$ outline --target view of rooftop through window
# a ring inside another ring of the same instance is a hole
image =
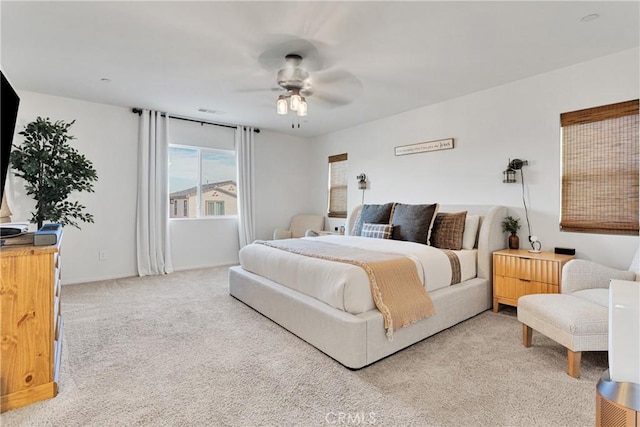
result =
[[[234,152],[229,150],[211,149],[180,145],[170,145],[169,152],[169,188],[170,218],[194,218],[210,216],[237,215],[236,161]]]

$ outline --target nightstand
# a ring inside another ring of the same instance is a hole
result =
[[[518,298],[524,295],[540,293],[561,293],[561,273],[563,265],[575,257],[571,255],[561,255],[550,252],[531,253],[527,250],[519,249],[507,249],[493,252],[493,312],[497,312],[500,304],[504,304],[517,307]]]

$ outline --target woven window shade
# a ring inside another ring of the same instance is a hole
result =
[[[329,157],[329,198],[328,217],[347,218],[347,165],[348,155],[346,153]]]
[[[638,100],[561,114],[562,136],[562,206],[560,226],[562,231],[614,234],[639,235],[639,205],[638,201],[639,181],[639,129]]]

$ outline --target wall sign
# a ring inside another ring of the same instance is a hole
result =
[[[425,142],[395,147],[395,155],[397,156],[420,153],[426,152],[443,150],[450,149],[454,149],[454,138],[449,138],[451,139],[447,139]]]

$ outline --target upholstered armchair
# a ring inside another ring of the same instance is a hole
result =
[[[639,252],[636,252],[634,259],[628,271],[613,269],[591,261],[576,259],[570,261],[563,267],[562,274],[562,287],[561,292],[565,294],[569,294],[586,299],[603,306],[608,307],[609,284],[611,279],[628,280],[632,281],[637,280],[638,270],[638,262]]]
[[[273,234],[273,239],[275,240],[279,239],[296,238],[304,237],[310,230],[309,234],[316,233],[324,228],[324,215],[306,214],[300,214],[292,217],[289,229],[287,230],[276,228]]]
[[[609,351],[609,318],[610,300],[609,290],[611,281],[623,281],[627,283],[638,280],[640,268],[638,250],[628,271],[614,269],[590,261],[577,259],[567,262],[562,269],[561,294],[534,294],[522,296],[518,300],[518,320],[523,324],[523,346],[531,347],[532,330],[536,330],[567,348],[567,374],[579,379],[581,355],[583,351]]]

